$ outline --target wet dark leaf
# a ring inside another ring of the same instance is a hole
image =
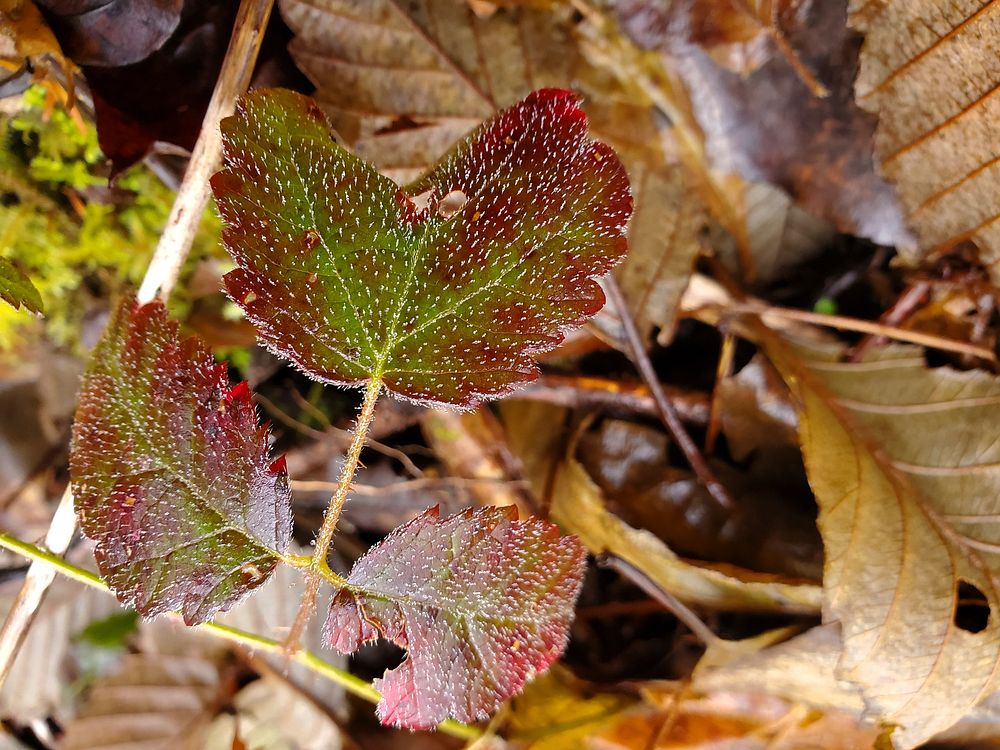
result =
[[[118,67],[138,62],[156,51],[169,39],[180,23],[184,0],[35,0],[59,39],[65,54],[80,65]]]
[[[859,40],[846,26],[846,0],[793,2],[777,20],[784,44],[772,46],[769,59],[746,76],[722,66],[698,42],[705,43],[705,6],[721,4],[707,0],[683,0],[668,7],[644,0],[631,0],[618,6],[626,31],[640,44],[668,53],[689,90],[695,115],[705,134],[708,157],[717,169],[738,174],[748,180],[770,182],[786,190],[799,204],[834,223],[839,229],[885,244],[912,242],[892,187],[878,175],[872,155],[875,119],[854,104],[853,86],[857,70]],[[828,91],[825,97],[817,96],[817,84]],[[707,16],[719,18],[717,10]]]

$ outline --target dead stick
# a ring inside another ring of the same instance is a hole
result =
[[[726,488],[715,476],[692,439],[687,433],[675,408],[666,396],[642,343],[639,333],[623,295],[615,279],[609,275],[604,281],[603,285],[609,300],[619,315],[633,361],[646,384],[654,401],[659,417],[685,456],[690,466],[702,484],[722,507],[732,510],[735,506]]]
[[[274,0],[242,0],[228,49],[189,165],[175,200],[165,229],[145,275],[137,297],[140,302],[148,302],[156,297],[167,298],[175,283],[192,242],[209,196],[208,176],[216,167],[222,149],[218,124],[220,119],[233,111],[236,99],[247,87],[273,5]],[[51,568],[34,561],[28,570],[20,591],[0,630],[0,687],[5,679],[54,577]],[[55,512],[45,539],[46,549],[57,555],[64,555],[74,535],[76,523],[71,488],[67,487]]]
[[[273,6],[273,0],[242,0],[234,26],[234,31],[211,99],[204,118],[201,130],[163,232],[137,296],[140,301],[148,301],[159,295],[163,300],[168,297],[189,251],[210,195],[209,178],[219,164],[222,149],[219,121],[234,111],[236,99],[244,92],[249,84],[258,52]]]
[[[675,596],[658,585],[640,569],[627,561],[612,554],[605,554],[598,559],[598,564],[616,571],[620,575],[634,584],[677,618],[707,647],[722,641],[696,614]]]

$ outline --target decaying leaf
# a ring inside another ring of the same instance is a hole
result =
[[[911,263],[970,239],[978,245],[995,281],[1000,278],[1000,201],[1000,144],[995,133],[1000,113],[1000,16],[994,3],[981,0],[852,0],[850,24],[866,35],[856,89],[857,103],[880,117],[874,147],[883,174],[894,183],[909,220],[920,240],[920,249],[900,247],[901,255]]]
[[[29,311],[38,313],[42,311],[43,304],[40,294],[26,274],[7,259],[0,257],[0,298],[17,309],[23,308]]]
[[[791,639],[760,649],[747,648],[746,652],[733,658],[732,651],[739,648],[741,642],[724,642],[729,652],[724,663],[717,664],[699,663],[692,681],[693,688],[703,693],[725,690],[761,692],[806,704],[819,709],[843,711],[859,719],[864,708],[860,693],[854,684],[837,678],[835,673],[842,646],[839,626],[834,623],[813,628]]]
[[[508,401],[500,406],[512,447],[523,461],[525,476],[531,483],[537,496],[550,503],[550,517],[566,530],[577,535],[594,555],[609,553],[618,556],[646,574],[658,586],[687,602],[715,608],[739,610],[766,610],[812,612],[820,608],[820,588],[809,584],[789,584],[729,567],[725,571],[691,563],[681,559],[650,531],[630,526],[606,509],[600,491],[578,461],[566,456],[562,441],[562,427],[565,410],[539,403]]]
[[[686,166],[672,155],[676,150],[673,134],[667,126],[658,122],[653,107],[632,105],[625,99],[616,100],[609,96],[610,101],[604,102],[594,96],[587,104],[592,132],[615,148],[628,171],[635,201],[633,216],[629,226],[629,254],[615,273],[641,334],[647,338],[655,328],[660,345],[668,344],[673,335],[678,305],[701,247],[700,238],[708,223],[708,215]],[[627,349],[617,310],[606,310],[594,321],[598,329],[620,349]]]
[[[304,694],[299,692],[287,682],[276,676],[266,676],[245,686],[232,700],[232,713],[227,712],[217,716],[205,733],[203,750],[236,750],[240,748],[259,750],[340,750],[344,745],[343,735],[336,722]]]
[[[38,0],[40,5],[67,56],[79,65],[110,67],[124,66],[139,62],[157,50],[168,40],[180,23],[185,0],[158,0],[154,2],[130,0],[107,0],[103,2],[82,4],[77,0]]]
[[[211,354],[198,339],[179,340],[177,328],[159,302],[139,306],[127,299],[120,304],[92,358],[80,394],[73,433],[71,474],[78,518],[84,533],[95,541],[99,570],[121,601],[148,616],[179,608],[188,624],[205,621],[220,609],[227,609],[266,580],[289,543],[291,520],[287,479],[283,459],[270,463],[267,426],[260,427],[246,382],[229,389],[225,364],[215,365]]]
[[[605,692],[574,678],[572,674],[557,665],[530,683],[521,695],[511,701],[506,736],[515,748],[529,750],[581,750],[587,747],[589,739],[596,735],[625,709],[637,701],[626,693]]]
[[[461,1],[433,0],[412,5],[380,0],[360,4],[343,0],[281,0],[282,15],[296,35],[290,50],[296,62],[317,86],[316,98],[349,148],[401,184],[414,180],[446,153],[461,138],[500,108],[509,106],[533,90],[549,86],[567,86],[576,57],[552,13],[522,7],[482,19]]]
[[[815,511],[796,444],[782,444],[779,435],[775,435],[774,456],[757,454],[742,472],[718,461],[712,467],[734,497],[734,508],[721,508],[690,470],[669,465],[670,440],[662,430],[630,422],[608,419],[581,436],[576,455],[606,501],[609,511],[626,523],[653,533],[677,554],[713,563],[726,562],[751,570],[819,582],[822,570],[822,546],[815,524]]]
[[[117,603],[103,592],[88,588],[59,576],[53,583],[0,690],[0,705],[4,718],[13,717],[23,721],[52,717],[61,722],[69,718],[71,707],[67,705],[65,687],[73,678],[78,663],[74,658],[75,639],[90,623],[123,611]],[[0,611],[7,612],[14,603],[21,580],[8,580],[0,593]]]
[[[960,719],[995,686],[995,674],[1000,662],[1000,626],[997,622],[1000,536],[997,511],[1000,481],[1000,447],[990,426],[1000,417],[1000,380],[986,373],[927,368],[919,349],[895,346],[879,350],[857,365],[838,363],[839,349],[787,345],[773,338],[766,348],[801,401],[800,432],[809,478],[820,507],[819,524],[826,550],[824,615],[842,624],[844,648],[839,675],[860,685],[870,713],[886,724],[899,725],[892,738],[898,748],[912,748]]]
[[[67,750],[136,750],[153,747],[167,747],[178,750],[204,750],[204,733],[219,707],[224,704],[225,687],[220,679],[219,664],[204,655],[141,653],[126,656],[117,672],[102,679],[91,689],[77,716],[67,725],[61,746]]]
[[[561,654],[567,642],[567,630],[582,580],[586,552],[574,537],[561,537],[555,525],[536,519],[518,521],[514,507],[470,509],[441,521],[435,507],[391,533],[357,561],[345,585],[332,600],[326,625],[328,644],[346,654],[354,651],[365,642],[381,636],[408,650],[404,663],[374,683],[383,695],[377,710],[381,722],[416,729],[430,728],[449,717],[469,723],[486,717]]]
[[[617,6],[624,28],[639,44],[670,54],[670,64],[689,90],[694,114],[705,135],[707,156],[716,169],[739,174],[748,181],[767,181],[787,191],[802,206],[834,223],[839,229],[885,244],[904,244],[911,241],[893,189],[877,174],[872,156],[873,118],[853,103],[857,43],[846,28],[846,0],[813,0],[787,4],[780,19],[787,49],[776,49],[768,61],[746,76],[723,68],[697,43],[699,8],[707,0],[685,0],[668,5],[644,0],[630,0]],[[829,94],[819,98],[802,72],[810,71]]]
[[[469,406],[482,398],[502,395],[538,375],[532,354],[553,348],[564,332],[594,314],[605,301],[595,279],[622,259],[627,243],[624,233],[632,205],[626,173],[611,148],[587,137],[585,116],[571,92],[547,88],[535,93],[480,127],[422,179],[402,189],[333,142],[326,119],[312,100],[285,90],[257,91],[242,99],[236,115],[223,122],[226,168],[211,181],[227,228],[223,239],[239,267],[225,276],[226,288],[257,328],[263,343],[319,380],[350,385],[378,377],[392,393],[417,401]],[[439,202],[459,191],[466,197],[460,208],[441,214]]]

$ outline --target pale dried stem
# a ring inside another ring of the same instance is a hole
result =
[[[208,178],[217,165],[221,151],[221,140],[218,125],[220,119],[233,111],[236,99],[247,87],[273,4],[274,0],[242,0],[229,46],[190,162],[164,230],[137,295],[138,302],[149,302],[158,295],[165,300],[169,296],[191,245],[209,197]],[[0,631],[0,686],[5,679],[54,577],[53,568],[33,562],[13,606],[9,612]],[[45,541],[46,548],[57,556],[65,553],[74,535],[76,526],[71,488],[67,487],[52,519]]]
[[[23,583],[0,631],[0,686],[2,686],[12,667],[15,659],[48,589],[55,577],[55,569],[38,561],[32,561]],[[44,540],[45,547],[55,553],[62,555],[69,546],[75,531],[75,517],[71,489],[67,487],[55,512]]]
[[[306,575],[306,586],[298,612],[285,642],[287,653],[294,653],[298,647],[301,636],[313,615],[320,586],[324,578],[335,578],[327,562],[327,556],[344,504],[351,489],[351,485],[374,417],[375,408],[381,389],[381,377],[374,376],[368,383],[354,430],[352,441],[346,453],[336,489],[325,514],[323,523],[315,541],[315,548]]]
[[[209,178],[219,164],[222,148],[219,121],[234,111],[236,99],[247,89],[274,0],[242,0],[235,22],[234,29],[215,88],[203,121],[201,130],[163,232],[137,296],[140,302],[150,301],[157,296],[166,300],[173,288],[192,243],[210,196]]]

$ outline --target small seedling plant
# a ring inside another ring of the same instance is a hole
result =
[[[310,557],[289,554],[292,520],[286,461],[270,457],[268,426],[260,424],[247,383],[229,387],[226,369],[197,338],[182,339],[161,303],[121,302],[93,355],[80,396],[72,442],[71,475],[80,527],[94,542],[99,571],[120,600],[146,617],[177,610],[189,625],[205,622],[260,587],[280,564],[294,565],[306,578],[303,598],[286,644],[293,651],[315,610],[322,581],[336,588],[326,607],[325,644],[347,654],[371,639],[386,638],[407,650],[405,661],[374,684],[382,696],[377,711],[383,724],[427,729],[450,717],[466,723],[486,717],[562,653],[584,570],[585,552],[580,542],[541,518],[518,519],[515,508],[480,507],[443,519],[433,507],[391,533],[358,560],[346,579],[333,572],[326,561],[380,395],[385,394],[431,406],[465,408],[509,392],[538,375],[533,355],[551,349],[605,303],[597,279],[623,258],[632,203],[627,176],[613,150],[588,136],[586,117],[570,91],[539,90],[478,128],[419,180],[402,188],[336,144],[324,115],[311,99],[286,90],[258,90],[241,99],[235,115],[223,121],[224,166],[211,183],[225,225],[223,240],[237,267],[224,278],[226,290],[255,326],[262,344],[319,382],[361,388],[364,394],[349,450]]]

